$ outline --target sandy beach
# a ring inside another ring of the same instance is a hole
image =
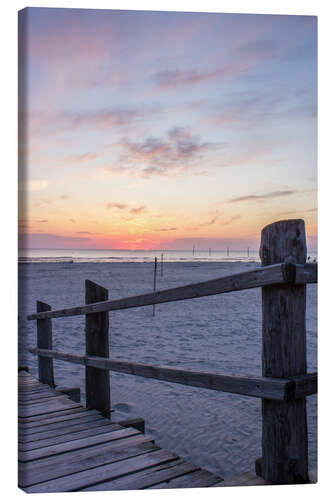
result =
[[[239,375],[261,375],[261,294],[259,289],[255,289],[155,306],[157,311],[153,318],[152,306],[110,313],[110,354],[112,358]],[[254,463],[261,453],[261,399],[221,393],[126,375],[111,373],[111,391],[112,407],[120,417],[143,417],[146,422],[146,432],[154,438],[158,444],[225,478],[244,472],[254,471]],[[153,263],[69,263],[49,262],[19,264],[19,315],[19,362],[29,366],[32,374],[37,375],[36,358],[27,352],[27,346],[35,346],[36,339],[35,322],[26,320],[26,315],[34,312],[36,299],[50,303],[53,309],[84,304],[84,280],[89,279],[109,289],[109,298],[119,298],[153,291]],[[157,290],[210,279],[251,269],[259,265],[255,262],[165,262],[163,277],[158,269]],[[61,318],[53,320],[54,349],[71,352],[84,353],[84,316]],[[317,370],[317,285],[308,285],[307,290],[307,359],[309,372]],[[84,398],[84,369],[80,366],[55,360],[55,377],[57,385],[80,386]],[[307,398],[309,437],[309,450],[310,470],[316,466],[317,410],[315,395]]]

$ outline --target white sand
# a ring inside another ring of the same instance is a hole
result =
[[[155,306],[157,315],[152,316],[152,306],[148,307],[110,313],[111,357],[149,363],[205,370],[214,370],[223,373],[261,375],[261,295],[258,289]],[[154,437],[159,445],[189,459],[195,463],[224,477],[254,470],[254,460],[260,456],[261,408],[259,399],[221,393],[120,374],[111,374],[112,406],[121,417],[144,417],[146,421],[146,432]],[[37,375],[36,358],[25,351],[24,346],[35,346],[35,322],[24,320],[25,316],[35,310],[35,301],[39,299],[50,304],[54,309],[84,304],[84,280],[89,279],[109,289],[109,298],[118,298],[153,291],[153,263],[38,263],[20,265],[20,363],[30,365],[32,374]],[[158,289],[211,279],[236,272],[242,272],[259,264],[253,263],[180,263],[165,263],[163,279],[158,275]],[[63,351],[84,353],[84,316],[54,319],[54,348]],[[307,323],[308,371],[316,371],[317,322],[317,285],[308,285]],[[55,361],[55,384],[71,386],[79,385],[84,392],[84,368],[77,365]],[[310,468],[316,467],[316,395],[308,399],[308,415]]]

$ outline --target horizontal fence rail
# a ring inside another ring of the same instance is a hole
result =
[[[292,284],[296,285],[313,283],[317,282],[317,263],[308,263],[303,265],[287,263],[280,263],[272,265],[260,267],[246,272],[234,274],[216,279],[211,280],[136,296],[119,299],[104,301],[82,306],[51,311],[39,312],[28,316],[28,320],[47,319],[61,317],[66,317],[126,309],[183,300],[243,290],[271,285]]]
[[[210,372],[190,370],[132,362],[125,360],[112,360],[108,358],[81,355],[44,349],[30,348],[29,352],[43,357],[65,361],[105,370],[129,374],[147,378],[151,378],[185,385],[261,398],[265,398],[280,401],[289,401],[311,395],[317,392],[317,374],[313,373],[291,379],[283,379],[263,377],[237,376],[224,375],[214,372]]]

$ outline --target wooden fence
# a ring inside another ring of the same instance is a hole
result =
[[[86,279],[86,305],[53,311],[48,304],[37,301],[37,313],[28,316],[28,320],[37,320],[37,347],[29,350],[39,356],[39,380],[54,387],[53,358],[86,366],[86,407],[96,409],[109,417],[111,408],[109,371],[113,371],[203,388],[262,398],[262,457],[256,461],[256,472],[269,483],[278,484],[304,483],[308,481],[308,443],[306,413],[306,397],[317,392],[317,373],[308,374],[306,364],[306,333],[305,322],[306,300],[306,284],[317,282],[317,264],[306,263],[306,251],[305,228],[303,220],[285,220],[268,225],[262,230],[260,252],[262,267],[249,271],[199,283],[116,300],[108,300],[108,290]],[[229,376],[213,372],[207,372],[136,363],[125,360],[113,360],[109,358],[109,311],[152,305],[248,289],[262,287],[262,377]],[[66,317],[76,315],[86,315],[86,354],[82,355],[52,350],[52,318]]]

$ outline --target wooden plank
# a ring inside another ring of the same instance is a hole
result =
[[[18,401],[21,403],[31,402],[32,403],[39,401],[43,402],[53,397],[64,396],[64,395],[59,392],[54,391],[54,393],[50,392],[49,394],[48,392],[33,394],[18,394]]]
[[[24,425],[26,424],[31,426],[35,423],[40,426],[42,421],[46,423],[51,422],[51,419],[55,419],[53,421],[63,420],[63,417],[70,415],[72,415],[72,419],[79,415],[77,414],[82,414],[86,412],[86,409],[79,407],[53,412],[49,412],[45,414],[27,417],[19,417],[19,423]]]
[[[26,493],[38,493],[76,491],[89,486],[90,485],[126,474],[158,464],[178,458],[174,454],[164,450],[157,450],[149,453],[134,457],[114,463],[99,466],[99,467],[80,472],[56,479],[35,485],[25,489]]]
[[[60,394],[60,395],[55,394],[55,395],[48,396],[50,397],[34,400],[25,400],[20,398],[18,399],[18,403],[19,407],[24,408],[30,406],[28,407],[34,408],[36,404],[37,405],[42,405],[40,404],[46,405],[50,403],[51,402],[59,402],[63,401],[64,402],[69,401],[69,397]]]
[[[33,353],[51,357],[62,360],[117,372],[130,374],[143,377],[156,379],[213,390],[233,393],[262,398],[268,398],[281,401],[289,399],[295,392],[295,382],[279,378],[223,375],[215,372],[209,372],[190,370],[185,370],[181,368],[172,368],[164,366],[155,366],[142,363],[138,363],[121,360],[112,360],[105,358],[86,356],[55,351],[39,350],[34,348],[29,350]]]
[[[110,418],[111,405],[110,388],[110,378],[108,370],[100,370],[90,366],[86,366],[85,378],[86,398],[86,404],[87,408],[95,409],[101,412],[105,417]],[[86,341],[86,352],[87,356],[109,357],[109,317],[108,312],[97,313],[86,315],[85,325]],[[85,298],[87,304],[108,300],[108,290],[86,279],[85,284]]]
[[[91,429],[102,426],[107,426],[109,423],[98,420],[93,420],[91,421],[87,421],[83,423],[74,425],[64,426],[60,428],[52,429],[42,432],[35,432],[19,431],[18,438],[19,444],[36,443],[37,446],[39,441],[60,436],[64,436],[81,431]]]
[[[287,285],[264,286],[262,290],[262,340],[263,344],[262,357],[262,376],[288,378],[306,375],[306,323],[305,319],[306,301],[306,285]],[[262,399],[262,475],[267,482],[278,484],[291,484],[308,481],[308,449],[306,407],[305,397],[289,402],[280,402],[267,399]],[[304,264],[306,260],[306,242],[304,220],[286,220],[271,224],[262,229],[260,252],[263,267],[286,260],[286,272],[294,273],[291,264]]]
[[[150,451],[160,449],[147,438],[141,435],[138,435],[133,437],[118,441],[116,441],[70,452],[48,458],[22,464],[19,464],[19,486],[24,487],[29,486],[71,474],[103,465],[119,462],[131,457],[142,455]]]
[[[205,470],[198,470],[170,480],[165,482],[161,482],[147,489],[159,489],[182,488],[199,488],[208,487],[213,485],[221,481],[221,478]]]
[[[37,347],[43,349],[52,349],[52,321],[49,317],[45,319],[37,319]],[[40,382],[48,384],[51,388],[55,386],[54,380],[53,363],[53,359],[47,359],[39,357],[38,361],[39,373],[39,378]],[[37,301],[37,312],[50,311],[52,307],[42,301]]]
[[[20,417],[28,417],[40,415],[45,414],[52,412],[81,407],[78,403],[75,403],[68,399],[65,401],[55,401],[50,402],[46,405],[42,404],[38,404],[23,408],[19,404],[18,415]]]
[[[113,424],[106,422],[102,422],[100,425],[95,427],[93,426],[87,429],[78,431],[74,431],[66,434],[46,438],[31,442],[25,443],[19,443],[19,450],[24,452],[33,450],[37,449],[40,450],[41,448],[53,446],[59,444],[66,443],[87,437],[95,436],[106,433],[112,432],[117,430],[121,430],[121,426]]]
[[[19,426],[19,434],[28,438],[34,434],[43,436],[49,433],[53,433],[59,431],[70,429],[74,429],[85,426],[94,425],[100,422],[104,422],[103,417],[95,415],[84,414],[81,418],[70,419],[70,418],[58,421],[54,423],[47,423],[43,422],[40,426],[37,422],[33,422],[31,425]],[[72,417],[74,415],[68,415],[68,417]]]
[[[207,281],[146,294],[109,301],[105,301],[88,305],[75,307],[29,315],[27,320],[34,320],[40,318],[49,318],[64,317],[125,309],[182,300],[197,298],[205,296],[243,290],[275,284],[284,284],[289,277],[284,271],[282,262],[271,266],[261,267],[252,270],[223,277]]]
[[[139,434],[137,430],[129,428],[113,431],[100,435],[59,444],[35,450],[24,452],[19,452],[18,455],[19,461],[25,462],[63,453],[69,451],[73,451],[82,448],[87,448],[94,445],[124,438]]]
[[[134,490],[144,489],[164,481],[170,480],[188,473],[200,469],[195,465],[190,463],[178,458],[178,459],[147,468],[121,477],[120,478],[111,480],[96,484],[92,486],[80,489],[80,491],[91,491]],[[152,452],[151,455],[156,452]]]

